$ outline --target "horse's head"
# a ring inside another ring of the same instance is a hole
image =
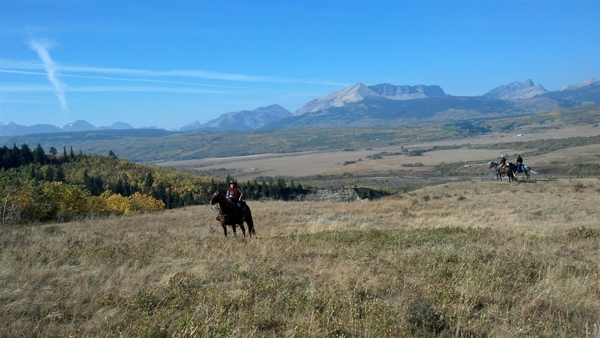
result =
[[[220,189],[217,189],[212,196],[211,201],[210,199],[210,204],[213,205],[216,203],[218,203],[220,197],[222,196],[221,193]]]
[[[491,169],[497,167],[498,163],[497,161],[492,161],[488,163],[489,165],[489,169]]]

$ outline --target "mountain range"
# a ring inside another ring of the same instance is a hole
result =
[[[575,85],[567,85],[556,91],[548,91],[540,84],[527,80],[522,83],[517,81],[495,88],[480,96],[457,96],[447,95],[439,85],[408,85],[398,86],[386,83],[369,86],[359,83],[308,102],[293,114],[277,104],[257,108],[251,111],[245,110],[223,114],[217,118],[202,124],[197,121],[181,127],[179,131],[200,130],[232,130],[237,131],[268,130],[307,127],[330,127],[353,126],[393,125],[438,121],[452,121],[497,118],[533,114],[557,109],[570,108],[600,103],[600,81],[592,78]],[[96,127],[83,120],[78,120],[61,128],[46,124],[23,126],[11,122],[6,125],[0,123],[0,136],[27,134],[101,130],[134,129],[128,123],[117,122],[107,127]],[[139,129],[158,129],[156,126]]]
[[[79,120],[68,124],[60,128],[56,126],[48,124],[37,124],[30,126],[25,126],[19,125],[13,122],[12,121],[5,125],[0,122],[0,135],[19,135],[32,134],[47,133],[70,132],[100,130],[116,130],[133,129],[133,127],[127,123],[121,122],[116,122],[109,126],[96,127],[84,120]],[[149,127],[145,129],[159,129],[155,127]]]
[[[293,116],[284,118],[260,129],[267,130],[308,127],[338,127],[349,126],[354,127],[380,125],[396,125],[419,124],[428,122],[478,120],[526,115],[566,108],[570,108],[593,104],[600,104],[600,82],[592,78],[573,86],[566,86],[557,91],[548,91],[539,84],[535,85],[533,81],[515,82],[495,88],[480,96],[449,96],[438,86],[396,86],[389,84],[370,86],[359,83],[309,102],[295,112]]]
[[[260,107],[250,111],[245,110],[227,113],[222,115],[216,119],[211,120],[206,123],[202,124],[196,121],[179,129],[182,131],[199,129],[214,130],[223,130],[246,131],[256,130],[278,120],[292,115],[291,112],[276,104],[265,107]]]

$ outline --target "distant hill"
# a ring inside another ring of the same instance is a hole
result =
[[[403,125],[419,124],[427,121],[450,121],[518,115],[519,111],[516,105],[508,101],[500,100],[490,100],[480,97],[464,97],[445,96],[406,100],[394,100],[381,97],[368,97],[356,102],[350,102],[338,107],[332,107],[289,117],[265,126],[260,130],[268,130],[292,128],[317,127],[358,127],[362,126]]]
[[[127,123],[121,122],[116,122],[109,126],[104,126],[96,128],[99,130],[121,130],[134,129],[132,126]]]
[[[21,135],[32,134],[51,133],[62,132],[63,130],[53,125],[45,124],[37,124],[30,126],[25,126],[19,125],[11,121],[5,125],[0,122],[0,135]]]
[[[78,120],[76,121],[68,124],[63,127],[63,131],[68,131],[72,132],[79,131],[86,131],[95,130],[96,128],[95,126],[84,120]]]
[[[6,136],[13,135],[20,135],[39,134],[50,133],[73,132],[101,130],[124,130],[135,129],[130,125],[123,122],[116,122],[109,126],[97,127],[84,120],[79,120],[65,125],[62,129],[53,125],[45,124],[39,124],[28,126],[19,125],[11,121],[6,125],[0,123],[0,135]],[[158,129],[155,127],[149,127],[147,128],[140,128],[143,129]]]
[[[158,129],[105,130],[10,136],[0,135],[0,146],[11,147],[15,144],[19,146],[24,143],[31,145],[41,144],[46,151],[52,147],[60,149],[73,147],[75,153],[94,154],[108,154],[111,150],[120,158],[143,162],[197,159],[211,157],[243,156],[270,153],[282,153],[304,151],[322,151],[340,149],[378,147],[384,145],[409,144],[414,141],[416,134],[422,140],[436,141],[450,138],[457,139],[492,130],[505,132],[531,125],[541,128],[554,128],[556,123],[570,125],[582,123],[589,124],[600,124],[600,105],[592,105],[566,110],[553,110],[543,113],[511,118],[483,118],[479,120],[450,122],[446,119],[434,120],[413,120],[414,125],[397,125],[389,123],[374,127],[365,126],[355,127],[338,127],[341,123],[332,127],[280,129],[267,132],[262,131],[239,132],[198,130],[182,132],[177,132]],[[447,105],[446,100],[461,101],[461,97],[450,96],[430,101],[429,113],[437,111],[434,101],[439,105]],[[418,114],[419,105],[417,101],[431,99],[416,99],[418,100],[398,101],[409,105],[404,107],[414,114]],[[480,97],[474,101],[467,100],[464,107],[469,108],[467,104],[479,104],[490,100]],[[312,117],[315,121],[303,120],[311,124],[319,125],[318,117],[311,114],[305,114]],[[515,103],[507,101],[498,101],[508,106],[517,107]],[[302,119],[306,116],[293,116],[285,119]],[[543,102],[549,102],[550,98],[534,98]],[[501,105],[494,108],[500,110],[507,108]]]
[[[219,131],[223,130],[244,131],[248,131],[255,130],[273,122],[277,121],[285,117],[292,116],[291,112],[276,104],[265,107],[260,107],[250,111],[245,110],[223,114],[219,117],[204,124],[202,124],[196,121],[180,128],[181,131],[203,129]]]

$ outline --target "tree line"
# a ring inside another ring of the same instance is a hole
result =
[[[47,154],[40,144],[32,150],[28,145],[24,144],[19,147],[15,145],[11,148],[5,146],[0,149],[0,199],[3,223],[22,223],[60,221],[118,214],[149,212],[208,203],[213,192],[217,189],[226,190],[232,177],[228,176],[225,181],[209,177],[200,176],[180,171],[140,164],[118,158],[111,150],[107,156],[92,154],[75,153],[72,148],[63,147],[61,155],[53,146]],[[307,191],[300,185],[291,180],[288,184],[284,178],[263,177],[252,181],[239,182],[247,200],[266,198],[287,200]]]

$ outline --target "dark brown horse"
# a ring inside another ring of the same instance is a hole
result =
[[[501,182],[502,180],[502,176],[504,175],[508,176],[510,182],[514,180],[515,180],[514,172],[516,167],[513,163],[509,163],[505,166],[503,168],[499,168],[498,166],[498,162],[494,161],[493,161],[489,163],[489,167],[490,169],[495,168],[496,170],[497,180],[498,178]]]
[[[234,202],[229,201],[221,192],[218,188],[213,195],[210,202],[211,206],[217,204],[219,209],[219,214],[217,218],[220,222],[223,228],[225,237],[227,234],[227,225],[231,226],[235,235],[236,232],[236,226],[240,226],[245,238],[246,234],[244,223],[245,221],[248,226],[248,231],[251,238],[255,232],[254,225],[250,208],[246,205],[244,206],[244,210],[241,212]]]

